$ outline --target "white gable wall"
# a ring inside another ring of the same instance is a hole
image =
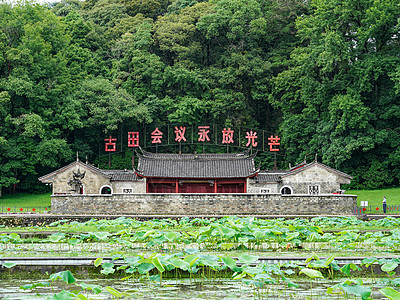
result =
[[[282,186],[288,186],[292,188],[294,194],[309,194],[309,186],[318,186],[319,194],[331,194],[336,191],[340,189],[340,184],[350,184],[350,179],[343,176],[335,172],[325,168],[317,164],[309,167],[290,175],[286,175],[282,177]]]

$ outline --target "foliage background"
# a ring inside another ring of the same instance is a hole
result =
[[[0,0],[0,188],[6,193],[14,191],[42,192],[47,188],[38,184],[37,178],[71,161],[77,152],[101,167],[106,167],[106,159],[99,157],[99,140],[110,134],[119,136],[128,129],[177,122],[190,125],[199,123],[254,127],[278,133],[282,138],[283,160],[280,167],[285,168],[317,154],[321,162],[355,176],[351,188],[368,189],[398,186],[400,175],[400,109],[399,24],[400,6],[398,0],[212,0],[208,1],[192,0],[66,0],[49,5],[21,2],[12,5]],[[116,167],[130,166],[129,155],[123,153],[116,157]],[[262,155],[263,167],[272,168],[273,160]]]

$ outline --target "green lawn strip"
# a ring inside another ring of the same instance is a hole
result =
[[[44,194],[35,194],[19,193],[17,194],[7,194],[3,195],[0,199],[0,206],[7,207],[15,207],[13,206],[20,207],[36,207],[43,206],[41,207],[50,206],[51,204],[50,193]]]
[[[387,202],[387,206],[394,205],[400,205],[400,188],[389,188],[391,189],[368,190],[347,190],[346,193],[347,194],[357,195],[357,204],[360,208],[361,201],[368,201],[368,205],[374,208],[379,207],[379,211],[373,210],[374,213],[382,213],[382,204],[383,196],[386,196]],[[392,214],[400,213],[400,211],[393,212],[386,212]]]

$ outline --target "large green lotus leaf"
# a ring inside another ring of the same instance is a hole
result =
[[[252,278],[255,280],[262,281],[267,284],[271,284],[276,282],[269,274],[265,273],[261,274],[258,274]]]
[[[125,258],[125,262],[130,265],[136,266],[139,261],[141,261],[141,258],[136,256],[134,257],[129,257]]]
[[[383,294],[386,297],[392,300],[400,300],[400,293],[392,288],[390,287],[386,287],[379,290],[379,292]]]
[[[283,281],[287,282],[289,288],[293,287],[294,288],[298,288],[300,285],[291,281],[290,278],[288,278],[284,276],[282,278]]]
[[[314,279],[315,278],[324,278],[321,272],[320,271],[307,268],[303,268],[299,273],[299,274],[303,274],[302,273],[309,277]]]
[[[195,254],[199,252],[199,250],[194,248],[185,248],[184,251],[186,253],[192,255],[190,254]]]
[[[93,235],[97,238],[101,240],[104,240],[108,238],[111,234],[108,232],[94,232]]]
[[[376,257],[370,257],[368,258],[363,259],[361,263],[363,264],[361,265],[366,265],[368,267],[374,263],[379,261],[378,260]]]
[[[104,259],[100,257],[98,258],[94,261],[94,266],[97,267],[102,264],[103,260]]]
[[[232,270],[232,269],[236,267],[236,261],[233,259],[229,257],[221,257],[222,262]]]
[[[5,262],[7,263],[3,263],[2,265],[7,268],[11,268],[15,266],[16,265],[18,264],[14,262]]]
[[[189,263],[189,267],[192,267],[196,262],[199,258],[196,254],[191,254],[193,255],[189,255],[184,258],[184,261],[188,263]]]
[[[386,263],[381,266],[382,271],[387,272],[393,271],[399,264],[395,262],[388,262],[390,263]]]
[[[70,239],[67,241],[69,245],[72,245],[73,246],[81,242],[81,240],[76,238],[71,238],[73,239]]]
[[[123,297],[123,294],[117,290],[109,286],[106,287],[107,292],[108,292],[115,297],[119,298]]]
[[[190,266],[191,265],[187,262],[183,260],[176,257],[169,259],[169,263],[176,267],[186,271]]]
[[[231,228],[220,225],[219,224],[218,229],[221,235],[225,238],[230,238],[232,237],[237,233],[236,230],[232,229]]]
[[[53,281],[60,279],[65,282],[69,284],[74,283],[76,280],[72,274],[68,269],[67,271],[63,271],[56,273],[50,275],[50,279]]]
[[[166,232],[168,233],[164,233],[166,234],[164,235],[166,239],[170,242],[174,242],[178,237],[177,233],[173,232]]]
[[[350,263],[345,265],[340,269],[345,275],[350,276],[350,270],[360,270],[360,268],[356,265],[354,263]]]
[[[55,234],[53,234],[49,236],[49,240],[54,243],[57,243],[58,242],[65,237],[65,235],[57,233]]]
[[[242,243],[247,243],[249,239],[248,237],[240,237],[239,236],[238,241]]]
[[[30,289],[35,289],[37,287],[46,287],[51,285],[51,283],[49,282],[36,282],[38,283],[33,283],[24,285],[19,288],[25,290]]]
[[[257,256],[250,255],[244,252],[242,253],[238,256],[239,261],[245,264],[250,264],[255,262],[259,259],[258,258]]]
[[[75,284],[82,287],[82,289],[86,290],[90,290],[91,291],[95,294],[98,294],[102,292],[102,287],[99,285],[94,284],[78,283],[80,284]]]
[[[260,238],[264,237],[265,233],[259,230],[257,230],[253,232],[253,236],[257,239],[262,239]]]
[[[343,284],[341,287],[343,290],[344,291],[349,294],[353,294],[359,296],[364,300],[369,298],[371,294],[371,288],[359,285],[353,285]]]
[[[150,271],[151,270],[155,267],[152,263],[143,263],[138,266],[138,271],[140,274],[144,274]]]
[[[161,263],[158,257],[157,256],[153,258],[152,261],[153,265],[157,268],[160,273],[164,272],[165,270],[165,269]]]

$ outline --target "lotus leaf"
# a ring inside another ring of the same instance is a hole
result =
[[[379,290],[379,292],[383,294],[386,297],[392,300],[400,300],[400,293],[392,288],[390,287],[386,287]]]

